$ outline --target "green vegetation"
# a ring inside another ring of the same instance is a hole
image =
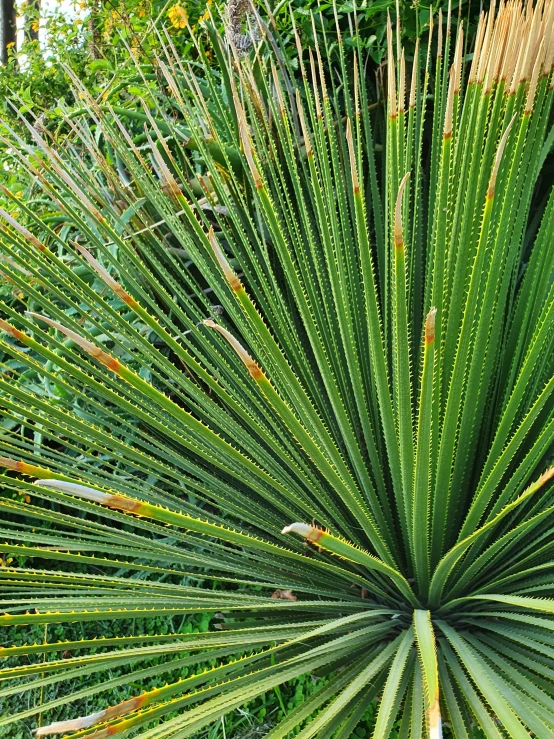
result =
[[[204,48],[211,64],[217,64],[217,45],[212,45],[209,29],[215,26],[218,33],[225,33],[220,15],[224,8],[222,2],[211,0],[130,0],[101,3],[97,0],[79,0],[70,14],[58,4],[42,5],[33,0],[18,3],[18,10],[29,30],[22,45],[9,48],[9,64],[0,67],[0,107],[2,118],[23,133],[18,120],[18,112],[30,120],[36,116],[53,131],[60,130],[60,109],[78,109],[67,68],[96,96],[108,95],[126,107],[141,108],[140,98],[144,97],[143,83],[157,81],[157,59],[161,37],[170,39],[179,58],[195,64],[198,58],[196,46],[191,39],[190,28]],[[328,53],[333,61],[338,61],[337,20],[346,53],[357,47],[366,57],[364,62],[369,75],[374,75],[385,60],[387,13],[399,12],[401,41],[411,56],[417,38],[425,34],[429,26],[431,13],[430,4],[390,0],[359,4],[355,24],[352,1],[325,4],[296,0],[290,3],[270,2],[274,24],[280,36],[289,41],[282,46],[283,53],[290,57],[292,73],[298,74],[293,31],[297,31],[303,47],[314,49],[317,42],[324,59]],[[453,27],[464,21],[468,43],[472,44],[479,12],[478,5],[455,1],[450,3]],[[439,8],[445,16],[449,2],[440,0],[432,5],[437,26]],[[258,10],[266,17],[264,2]],[[41,43],[36,37],[40,25]]]
[[[515,2],[481,18],[473,54],[466,54],[463,26],[448,22],[421,36],[387,26],[386,94],[366,67],[369,40],[365,31],[344,44],[341,23],[308,39],[290,39],[291,27],[266,21],[240,2],[227,6],[226,38],[208,17],[188,42],[188,65],[169,37],[159,36],[157,72],[149,77],[136,59],[137,89],[122,103],[120,82],[98,97],[76,77],[72,81],[79,107],[52,112],[59,128],[18,122],[26,137],[7,131],[9,187],[0,232],[1,269],[10,285],[2,304],[2,486],[0,627],[7,633],[0,695],[13,707],[0,717],[0,730],[15,739],[38,727],[38,734],[97,739],[115,735],[162,739],[181,737],[441,737],[547,737],[554,731],[552,566],[554,377],[554,194],[540,177],[550,167],[554,2],[525,9]]]

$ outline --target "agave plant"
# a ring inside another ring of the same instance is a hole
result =
[[[552,144],[554,2],[523,6],[512,0],[480,18],[473,55],[465,54],[463,28],[452,39],[450,17],[419,44],[409,65],[389,24],[386,104],[378,107],[362,53],[347,54],[339,42],[337,68],[324,68],[321,53],[298,50],[298,76],[278,39],[253,10],[248,53],[219,40],[217,70],[206,63],[201,79],[163,43],[158,67],[174,116],[144,100],[142,144],[134,142],[122,115],[78,89],[87,117],[68,118],[69,139],[59,147],[39,125],[29,128],[33,146],[12,135],[8,144],[58,214],[54,220],[21,199],[2,212],[2,272],[16,287],[29,312],[4,305],[2,348],[21,370],[0,377],[2,408],[10,423],[0,439],[3,490],[1,529],[10,563],[0,570],[2,628],[111,620],[116,624],[147,615],[218,614],[219,628],[204,633],[120,634],[119,638],[52,641],[0,649],[5,695],[59,684],[59,696],[0,719],[2,726],[33,719],[39,736],[178,738],[192,735],[259,695],[308,672],[320,681],[310,698],[269,727],[267,737],[349,737],[372,700],[379,699],[373,737],[441,737],[444,729],[459,739],[473,736],[476,726],[490,739],[554,736],[554,542],[554,468],[549,467],[554,427],[554,196],[540,176]],[[161,686],[74,719],[57,721],[59,707],[86,698],[89,707],[124,683],[154,677]],[[89,681],[72,695],[66,687],[77,674]],[[124,665],[127,673],[113,678],[111,668]]]

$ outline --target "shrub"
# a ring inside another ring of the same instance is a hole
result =
[[[11,693],[60,683],[63,697],[2,718],[4,725],[38,715],[45,718],[37,735],[187,737],[286,681],[309,673],[321,682],[305,701],[284,708],[266,736],[348,737],[375,697],[380,696],[373,736],[388,737],[397,719],[399,735],[439,737],[446,721],[455,737],[469,737],[476,725],[489,737],[547,737],[554,731],[552,530],[554,522],[551,455],[554,417],[553,195],[534,191],[553,140],[551,129],[554,4],[549,0],[534,7],[511,3],[481,18],[472,61],[466,62],[463,33],[442,35],[415,51],[411,72],[388,27],[387,114],[371,105],[361,51],[346,55],[339,44],[338,64],[325,66],[319,53],[299,54],[302,79],[296,84],[278,36],[241,17],[245,4],[230,5],[230,47],[220,44],[221,67],[196,78],[167,48],[159,69],[178,119],[156,118],[155,99],[144,101],[144,143],[133,142],[122,117],[78,90],[94,126],[74,119],[72,141],[59,150],[39,128],[30,130],[35,147],[14,139],[13,151],[63,217],[63,229],[14,197],[21,219],[2,210],[3,271],[21,293],[29,313],[6,301],[3,349],[40,380],[33,386],[12,370],[0,379],[2,403],[10,424],[1,438],[4,489],[19,495],[1,499],[6,566],[1,569],[3,628],[207,613],[205,630],[7,647],[0,654],[22,661],[1,671]],[[116,688],[110,669],[124,664],[137,696],[105,708],[100,694]],[[76,675],[91,678],[86,687],[66,696],[62,686]],[[59,705],[74,701],[74,719],[57,723]],[[158,686],[141,693],[140,680],[157,677]],[[431,70],[429,49],[437,42],[440,50]]]

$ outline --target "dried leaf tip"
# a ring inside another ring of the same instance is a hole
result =
[[[348,117],[346,124],[346,136],[349,154],[351,175],[354,194],[360,193],[360,186],[357,171],[355,152],[350,119]]]
[[[137,511],[141,506],[140,502],[120,495],[107,493],[87,486],[72,482],[52,479],[37,479],[33,484],[48,487],[80,498],[94,502],[107,507],[130,512]]]
[[[313,152],[307,127],[305,119],[304,111],[300,96],[298,88],[296,90],[296,106],[301,127],[304,141],[304,145],[306,150],[306,154],[307,158],[313,157]]]
[[[217,331],[226,339],[235,351],[243,363],[254,380],[258,380],[263,377],[263,373],[256,363],[240,343],[228,330],[216,323],[211,319],[205,319],[203,322],[204,325]]]
[[[27,476],[36,477],[44,477],[51,474],[47,468],[42,468],[25,462],[21,460],[15,460],[11,458],[0,457],[0,467],[15,471]]]
[[[85,717],[78,718],[65,721],[57,722],[44,726],[34,730],[34,734],[39,737],[55,734],[63,734],[88,728],[101,721],[105,712],[104,710]]]
[[[429,709],[427,714],[429,730],[429,739],[442,739],[442,718],[441,716],[439,700],[437,699]]]
[[[426,345],[433,343],[435,339],[435,328],[436,314],[437,310],[433,307],[429,312],[426,317],[425,328],[425,341]]]
[[[291,601],[296,601],[297,597],[293,594],[291,589],[284,590],[278,589],[273,592],[271,598],[274,599],[284,600]]]
[[[254,159],[250,133],[244,110],[235,90],[234,92],[234,101],[238,119],[239,133],[244,153],[255,184],[256,189],[263,189],[263,183],[257,166]]]
[[[136,302],[112,276],[108,272],[86,248],[74,241],[73,240],[72,244],[86,260],[94,270],[101,278],[114,292],[125,303],[129,305],[135,305]]]
[[[532,111],[538,82],[544,56],[545,44],[544,46],[544,38],[541,42],[534,64],[526,100],[524,114],[528,116]]]
[[[454,90],[453,88],[454,95],[458,95],[460,92],[462,77],[463,46],[464,41],[463,20],[460,24],[456,41],[455,53],[453,66],[454,72]]]
[[[55,489],[95,502],[102,504],[107,504],[110,494],[79,484],[65,481],[49,479],[37,479],[33,484]]]
[[[40,251],[48,251],[47,247],[43,244],[27,229],[23,226],[12,216],[0,207],[0,218],[1,218],[12,226],[23,238],[34,246]]]
[[[551,466],[542,474],[538,482],[541,486],[547,482],[554,477],[554,466]]]
[[[404,113],[405,109],[406,85],[406,67],[404,50],[402,49],[400,60],[399,86],[398,103],[398,113],[400,114]]]
[[[314,543],[318,541],[324,533],[323,530],[310,525],[298,522],[295,522],[283,528],[281,532],[282,534],[295,533]]]
[[[451,138],[452,134],[453,112],[453,108],[455,80],[455,71],[454,66],[452,66],[449,73],[449,83],[446,108],[445,113],[445,119],[443,133],[443,139],[446,140]]]
[[[26,334],[18,330],[10,324],[0,318],[0,329],[7,333],[13,337],[21,341],[26,337]]]
[[[101,364],[114,372],[118,373],[120,369],[120,365],[119,361],[75,332],[56,321],[42,315],[31,312],[25,313],[30,317],[35,318],[58,330],[71,340]]]
[[[499,143],[489,183],[487,194],[487,199],[493,199],[495,192],[495,188],[497,176],[500,164],[509,134],[513,124],[516,120],[517,114],[514,114],[503,135]]]
[[[150,702],[154,694],[159,691],[154,690],[124,701],[120,703],[90,715],[61,722],[56,722],[40,728],[34,731],[37,737],[58,733],[66,733],[72,731],[89,728],[96,724],[114,719],[134,711]],[[108,734],[104,734],[104,730],[93,732],[92,736],[108,736]]]
[[[217,261],[222,270],[227,281],[232,289],[236,292],[240,290],[242,286],[240,281],[232,269],[228,261],[215,236],[214,227],[210,227],[208,238]]]
[[[409,104],[409,108],[415,108],[416,104],[416,99],[417,87],[419,79],[418,70],[418,66],[417,61],[419,57],[419,38],[416,40],[414,54],[414,63],[412,69],[411,81],[410,85]]]
[[[395,247],[402,250],[404,246],[402,228],[402,220],[401,216],[402,202],[402,198],[404,189],[410,176],[410,171],[404,175],[404,176],[400,184],[397,197],[395,209],[394,238]]]
[[[0,466],[10,470],[21,472],[22,468],[23,462],[15,460],[11,458],[0,457]]]

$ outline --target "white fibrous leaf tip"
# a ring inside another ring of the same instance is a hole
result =
[[[87,716],[60,722],[56,722],[37,729],[34,732],[37,737],[47,736],[53,734],[63,734],[74,731],[91,727],[102,719],[105,713],[105,709],[101,711]]]
[[[283,528],[281,533],[284,534],[291,533],[295,533],[307,539],[312,529],[312,527],[306,524],[298,522],[295,522]]]
[[[34,484],[56,489],[69,494],[99,503],[104,503],[112,497],[108,494],[83,485],[67,481],[63,481],[52,479],[42,479],[34,481]]]

